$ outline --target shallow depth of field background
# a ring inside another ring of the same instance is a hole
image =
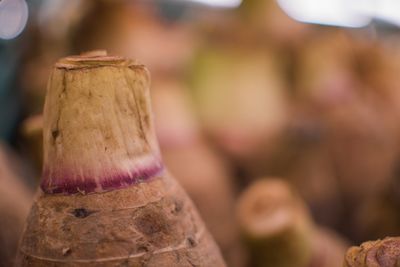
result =
[[[34,136],[40,129],[47,79],[54,63],[61,57],[95,49],[106,49],[108,53],[136,59],[148,67],[152,77],[151,93],[157,133],[166,165],[186,189],[205,217],[210,216],[216,225],[208,225],[214,235],[223,235],[235,220],[234,206],[238,196],[256,179],[278,178],[288,181],[306,202],[316,224],[329,228],[351,244],[400,234],[400,31],[394,26],[377,20],[361,28],[350,28],[302,23],[293,20],[272,0],[246,0],[237,8],[220,8],[183,1],[28,1],[30,15],[27,25],[21,35],[11,40],[0,40],[0,137],[11,152],[18,174],[33,192],[38,184],[41,168],[41,143]],[[209,203],[218,203],[213,210]]]

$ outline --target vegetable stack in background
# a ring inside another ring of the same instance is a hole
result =
[[[102,50],[80,56],[68,57],[57,62],[49,81],[44,112],[44,164],[40,192],[31,210],[17,257],[17,266],[114,266],[124,264],[131,266],[226,266],[219,251],[187,195],[164,168],[154,133],[149,98],[150,75],[144,66],[125,58],[108,56]]]
[[[125,265],[151,265],[163,255],[178,255],[173,263],[162,260],[164,264],[209,266],[209,261],[185,261],[184,250],[204,255],[204,260],[212,258],[201,252],[203,242],[188,250],[202,223],[185,220],[194,214],[191,204],[185,204],[184,197],[168,177],[161,178],[161,160],[192,200],[229,267],[261,266],[336,267],[343,265],[344,245],[336,232],[354,244],[400,235],[400,125],[399,40],[395,28],[381,31],[379,22],[375,30],[317,26],[295,21],[281,9],[277,0],[245,0],[236,8],[216,8],[186,1],[124,1],[90,0],[86,1],[46,1],[34,11],[26,31],[30,34],[22,39],[26,51],[17,67],[0,74],[15,76],[16,85],[6,91],[20,94],[21,113],[13,135],[7,141],[31,169],[27,177],[32,185],[39,180],[42,166],[42,113],[46,84],[53,62],[64,56],[103,47],[114,54],[137,58],[147,66],[153,75],[151,95],[156,127],[152,130],[146,130],[148,112],[135,113],[148,106],[139,88],[147,87],[147,74],[140,75],[121,59],[105,60],[101,54],[60,61],[52,77],[46,109],[44,189],[34,207],[19,258],[27,261],[25,254],[34,255],[30,260],[54,260],[39,265],[87,264],[96,259],[92,265],[108,265],[107,259],[116,259],[111,263],[119,266],[121,257],[131,256]],[[294,219],[276,223],[279,230],[248,235],[253,225],[274,225],[276,216],[283,213]],[[9,205],[19,203],[18,197],[4,186],[3,202],[6,212],[18,212]],[[13,251],[20,234],[10,234],[4,240]],[[235,208],[247,201],[246,216],[235,217]],[[258,177],[280,177],[280,182],[268,181],[267,186],[262,187]],[[378,259],[389,245],[386,241],[379,244]],[[7,225],[21,227],[24,218],[20,217]],[[8,108],[0,117],[8,118],[14,111]],[[82,243],[91,245],[91,252],[80,249]],[[375,256],[375,245],[367,255]],[[155,216],[153,210],[161,211],[162,216]],[[102,74],[105,68],[112,74]],[[155,134],[161,151],[154,141]],[[11,218],[0,214],[3,220]]]

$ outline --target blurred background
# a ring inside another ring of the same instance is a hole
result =
[[[240,222],[235,211],[239,196],[256,180],[272,178],[285,181],[305,203],[315,226],[327,228],[344,246],[400,233],[400,5],[397,1],[291,0],[145,0],[109,0],[0,0],[0,113],[1,161],[0,176],[12,174],[31,194],[36,190],[41,170],[41,114],[45,97],[47,80],[54,64],[61,57],[96,49],[106,49],[108,53],[137,59],[148,67],[152,76],[151,92],[157,133],[165,163],[193,199],[231,266],[251,266],[251,258],[243,247]]]

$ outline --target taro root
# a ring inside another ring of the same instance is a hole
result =
[[[12,266],[14,261],[19,239],[22,232],[25,220],[28,215],[32,196],[29,191],[19,179],[18,175],[14,170],[15,165],[9,152],[5,145],[0,143],[0,266]]]
[[[366,242],[357,247],[351,247],[347,252],[344,260],[343,267],[395,267],[399,266],[400,262],[400,238],[396,237],[387,237],[382,240],[372,241]]]
[[[324,166],[318,162],[326,158],[325,176],[318,175],[326,186],[325,178],[333,177],[334,186],[328,186],[329,192],[337,191],[335,199],[342,207],[335,212],[334,207],[329,208],[329,213],[336,222],[333,221],[341,231],[354,241],[373,239],[387,235],[397,235],[399,219],[395,216],[396,204],[386,196],[393,184],[398,157],[398,130],[395,106],[395,96],[389,92],[395,88],[390,78],[394,71],[386,65],[380,55],[381,50],[375,42],[367,42],[340,30],[332,30],[315,37],[305,44],[298,57],[296,95],[300,106],[307,107],[308,117],[317,122],[323,130],[320,143],[314,145],[324,152],[313,161],[312,170],[319,169]],[[322,203],[320,200],[308,203]]]
[[[245,238],[250,248],[253,262],[252,266],[299,267],[306,267],[311,260],[312,254],[311,238],[312,232],[312,223],[307,213],[308,212],[304,204],[296,199],[293,195],[290,188],[284,181],[275,180],[260,180],[251,185],[243,194],[239,199],[238,208],[238,219]]]
[[[149,95],[150,78],[147,69],[134,61],[108,55],[103,51],[65,58],[57,62],[49,81],[44,110],[44,163],[41,184],[38,196],[31,210],[17,257],[17,266],[225,266],[219,250],[187,195],[163,166],[153,127]]]
[[[224,40],[209,44],[200,51],[193,64],[191,84],[192,94],[195,105],[200,121],[206,132],[219,148],[231,158],[250,176],[265,175],[265,164],[274,152],[276,145],[281,139],[288,122],[289,108],[286,91],[286,84],[279,69],[280,65],[279,58],[270,50],[266,50],[266,47],[254,46],[250,44],[233,45],[234,37],[229,36]]]
[[[295,20],[288,16],[284,10],[279,6],[278,1],[270,0],[244,0],[239,9],[242,20],[242,24],[245,24],[247,29],[257,31],[261,35],[267,37],[269,42],[274,42],[278,46],[282,47],[283,46],[287,47],[296,45],[302,42],[309,35],[313,28],[308,24],[302,23]]]
[[[375,197],[383,192],[390,181],[397,154],[396,149],[398,141],[393,127],[395,119],[382,107],[391,105],[381,103],[385,94],[384,86],[376,86],[371,82],[366,83],[362,80],[367,77],[371,79],[379,69],[374,70],[377,64],[364,63],[364,58],[375,57],[373,52],[361,54],[356,50],[362,50],[355,38],[340,30],[326,33],[312,40],[305,45],[299,57],[297,92],[298,99],[312,111],[310,114],[317,119],[325,130],[325,140],[324,145],[332,162],[343,198],[346,204],[357,205],[369,198]],[[359,183],[363,183],[363,190],[359,190]],[[369,72],[363,69],[372,68]],[[351,211],[356,207],[352,206]]]
[[[191,29],[190,23],[180,23],[177,21],[165,21],[154,4],[148,1],[147,2],[129,1],[131,2],[119,1],[98,0],[96,1],[91,1],[91,6],[84,15],[80,23],[75,29],[74,35],[72,39],[72,45],[75,50],[82,51],[93,49],[99,46],[104,47],[111,51],[119,51],[122,55],[140,57],[141,61],[150,69],[153,75],[163,73],[181,73],[186,71],[186,64],[192,54],[192,47],[197,44],[194,33]],[[162,43],[162,49],[159,49]]]
[[[257,181],[246,190],[239,199],[237,213],[238,218],[244,239],[248,245],[251,254],[252,262],[252,266],[297,267],[339,267],[342,262],[342,254],[345,250],[345,242],[339,237],[327,230],[316,227],[311,219],[307,208],[304,203],[291,188],[286,182],[276,179],[266,179]]]
[[[237,226],[234,215],[235,194],[234,185],[234,177],[227,163],[213,148],[202,135],[192,111],[189,99],[185,92],[186,87],[175,78],[165,78],[154,81],[151,92],[155,117],[156,131],[160,145],[162,156],[166,166],[186,191],[197,207],[202,218],[219,246],[228,266],[236,267],[243,266],[245,258],[239,237]]]

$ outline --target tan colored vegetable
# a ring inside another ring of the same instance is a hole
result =
[[[43,117],[40,113],[39,115],[35,115],[29,117],[23,121],[22,126],[21,133],[26,150],[27,148],[27,153],[32,161],[34,165],[36,170],[40,172],[43,164]]]
[[[260,180],[251,185],[242,195],[239,199],[238,206],[238,220],[244,235],[251,250],[253,262],[252,266],[296,267],[307,267],[311,261],[312,255],[312,223],[309,217],[308,212],[302,201],[294,195],[287,183],[276,179],[269,180]]]
[[[265,164],[279,142],[288,122],[289,108],[285,82],[279,69],[280,65],[279,58],[269,49],[264,46],[240,45],[230,39],[221,42],[211,43],[204,47],[199,52],[193,63],[191,86],[193,99],[197,110],[200,121],[205,131],[220,148],[238,164],[250,176],[265,175]]]
[[[29,191],[18,178],[19,178],[12,168],[13,163],[9,153],[4,145],[0,143],[0,266],[11,266],[15,258],[15,254],[17,250],[18,242],[23,229],[24,223],[28,215],[32,197]]]
[[[343,267],[395,267],[399,266],[400,262],[400,238],[396,237],[388,237],[382,240],[365,242],[358,247],[352,247],[347,251],[344,262]]]
[[[218,248],[202,222],[194,206],[185,193],[163,166],[153,128],[149,99],[149,74],[145,66],[123,58],[94,53],[84,56],[68,57],[58,61],[50,78],[44,111],[44,166],[40,193],[31,211],[19,251],[17,266],[225,266]]]
[[[233,184],[233,176],[226,161],[214,150],[201,133],[191,109],[190,102],[185,92],[185,86],[176,79],[166,78],[153,82],[152,96],[156,126],[156,130],[162,154],[165,164],[190,196],[211,233],[219,246],[228,266],[233,267],[243,266],[245,257],[242,249],[236,222],[234,216],[235,192]]]
[[[311,30],[311,26],[307,24],[298,22],[287,15],[279,5],[277,1],[271,0],[244,0],[239,9],[241,16],[242,24],[246,25],[247,29],[248,29],[266,37],[269,42],[273,42],[281,46],[292,46],[302,42]]]
[[[311,219],[307,208],[304,203],[291,188],[286,182],[276,179],[264,179],[256,182],[249,187],[242,195],[239,199],[237,213],[240,225],[245,239],[249,247],[253,261],[251,266],[300,267],[339,267],[342,262],[342,256],[345,250],[346,246],[345,242],[335,234],[326,229],[320,228],[315,226]]]

